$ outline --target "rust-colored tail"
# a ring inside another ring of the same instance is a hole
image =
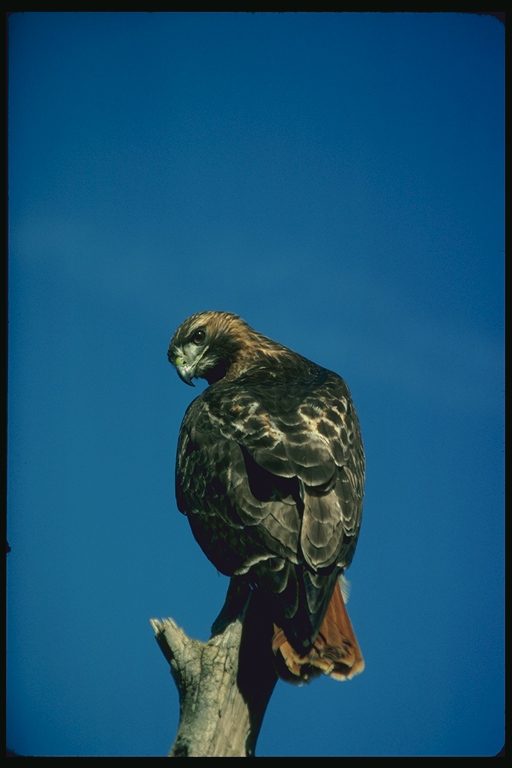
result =
[[[274,634],[272,642],[272,648],[275,655],[278,674],[283,679],[293,683],[307,682],[323,673],[339,680],[349,679],[364,670],[364,661],[347,612],[338,581],[314,645],[305,657],[301,657],[288,641],[282,629],[274,625]]]

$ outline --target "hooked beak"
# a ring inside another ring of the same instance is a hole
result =
[[[175,364],[178,375],[183,382],[190,386],[195,386],[192,380],[193,376],[193,370],[190,366],[184,365]]]
[[[174,358],[169,352],[169,358],[170,362],[174,365],[179,376],[181,380],[190,386],[195,386],[192,381],[195,366],[189,363],[187,363],[185,357],[182,355],[176,355]]]

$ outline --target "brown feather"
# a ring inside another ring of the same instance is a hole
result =
[[[348,679],[364,669],[362,656],[348,616],[337,579],[349,566],[356,548],[362,516],[365,469],[364,451],[357,414],[347,385],[341,377],[259,333],[233,313],[203,312],[189,317],[174,334],[167,356],[187,384],[194,378],[205,378],[210,386],[188,407],[180,430],[176,468],[176,496],[179,510],[187,515],[196,540],[218,570],[234,579],[240,579],[261,595],[267,607],[269,630],[274,624],[273,652],[282,677],[296,683],[324,673],[338,679]]]
[[[323,673],[337,680],[350,679],[364,670],[364,662],[360,648],[350,621],[339,584],[337,583],[319,632],[312,648],[306,655],[301,657],[288,641],[283,630],[274,624],[274,635],[272,641],[272,648],[276,658],[276,665],[279,676],[286,681],[294,683],[308,682]]]

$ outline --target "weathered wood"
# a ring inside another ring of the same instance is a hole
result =
[[[151,620],[158,644],[170,665],[172,675],[178,689],[180,701],[180,721],[177,736],[169,754],[173,757],[212,756],[253,756],[265,710],[277,680],[272,660],[271,643],[271,630],[261,618],[257,597],[252,596],[247,607],[247,593],[232,584],[222,610],[214,624],[210,640],[206,644],[188,637],[171,618],[160,621]]]

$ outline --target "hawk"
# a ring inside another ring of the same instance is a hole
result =
[[[349,679],[364,669],[364,661],[345,606],[343,573],[353,559],[361,524],[365,469],[365,459],[358,418],[347,385],[341,377],[259,333],[238,316],[229,312],[207,311],[192,315],[177,329],[170,343],[168,357],[182,380],[193,387],[192,378],[204,378],[210,385],[188,407],[179,432],[176,468],[176,493],[178,509],[187,516],[195,538],[217,570],[233,578],[243,580],[264,599],[269,621],[273,624],[272,648],[279,676],[291,682],[306,681],[322,673],[337,679]]]

